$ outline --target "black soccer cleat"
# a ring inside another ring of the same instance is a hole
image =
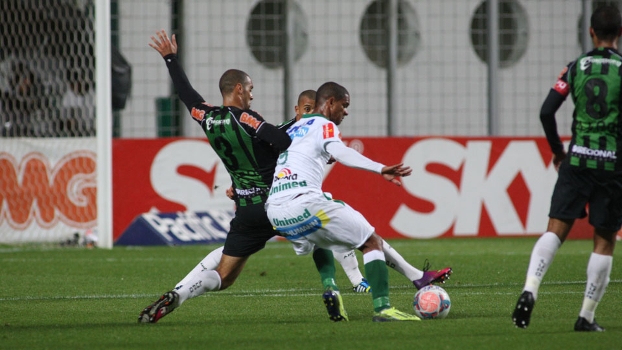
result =
[[[153,303],[143,309],[138,318],[138,323],[154,323],[158,322],[158,320],[174,311],[178,300],[179,296],[176,292],[172,291],[165,293],[157,300]]]
[[[521,328],[527,328],[529,324],[531,315],[535,304],[535,300],[532,293],[525,290],[521,295],[518,300],[515,308],[512,315],[512,320],[515,326]]]
[[[589,323],[585,318],[581,317],[579,317],[576,322],[574,326],[574,330],[576,331],[597,332],[603,332],[606,330],[597,324],[595,319],[593,323]]]

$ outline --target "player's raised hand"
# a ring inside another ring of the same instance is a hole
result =
[[[150,46],[160,53],[162,57],[171,54],[177,54],[177,44],[175,34],[172,35],[172,39],[169,39],[168,35],[165,30],[161,30],[156,32],[156,36],[151,36],[152,42],[148,44]]]
[[[395,165],[383,167],[381,173],[384,178],[388,181],[390,181],[396,185],[401,186],[401,182],[399,181],[398,177],[410,176],[412,172],[412,168],[403,166],[403,162]]]

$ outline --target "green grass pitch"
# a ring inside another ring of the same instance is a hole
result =
[[[189,301],[156,324],[137,324],[137,317],[141,309],[171,288],[215,246],[167,247],[120,247],[112,250],[37,246],[0,246],[0,349],[374,349],[621,349],[622,345],[622,260],[619,251],[614,255],[614,265],[608,289],[597,310],[597,320],[607,331],[599,334],[573,332],[573,326],[582,302],[586,276],[586,266],[592,247],[592,241],[567,241],[560,250],[541,287],[538,301],[528,330],[518,329],[512,325],[510,316],[523,284],[530,252],[536,239],[532,238],[410,240],[394,240],[389,243],[418,268],[429,258],[433,269],[451,265],[455,273],[444,286],[451,298],[452,307],[447,319],[381,324],[372,322],[371,296],[353,293],[341,267],[337,263],[337,281],[341,287],[350,322],[333,323],[328,318],[321,300],[321,283],[310,256],[296,256],[288,242],[272,242],[263,250],[251,258],[236,284],[225,291],[209,293]],[[415,289],[409,281],[390,269],[391,303],[401,310],[411,312]]]

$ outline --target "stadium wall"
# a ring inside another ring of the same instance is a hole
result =
[[[459,0],[425,1],[403,0],[410,16],[401,31],[406,59],[399,60],[396,75],[395,136],[487,136],[487,65],[477,54],[478,43],[472,39],[478,33],[472,23],[482,16],[477,12],[483,4],[483,0]],[[293,65],[293,96],[306,89],[314,89],[327,80],[337,81],[349,89],[352,96],[351,119],[341,127],[346,136],[387,136],[387,98],[386,69],[374,63],[365,50],[373,47],[373,31],[363,31],[360,26],[372,1],[343,1],[315,0],[298,2],[299,57]],[[499,70],[499,136],[542,136],[538,117],[540,106],[560,70],[581,51],[578,25],[581,14],[581,1],[547,0],[502,0],[501,31],[502,66]],[[181,21],[184,35],[182,61],[191,81],[206,100],[217,103],[221,100],[216,83],[224,70],[233,67],[248,71],[255,84],[253,107],[271,122],[280,122],[294,110],[283,112],[283,69],[259,61],[250,48],[248,27],[252,12],[261,0],[211,1],[185,0]],[[123,137],[155,137],[157,132],[155,98],[171,94],[168,74],[158,54],[147,46],[150,36],[161,28],[170,30],[171,15],[168,1],[158,0],[119,2],[119,38],[122,51],[135,68],[134,94],[127,108],[122,113]],[[570,134],[571,106],[567,102],[560,111],[560,133]],[[187,121],[184,130],[186,136],[202,136],[199,128]]]

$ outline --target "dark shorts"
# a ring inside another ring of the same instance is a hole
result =
[[[230,224],[230,229],[225,242],[223,254],[235,257],[245,257],[253,254],[264,248],[267,241],[277,234],[268,218],[264,208],[264,203],[259,203],[246,206],[238,206],[236,210],[235,215]]]
[[[589,205],[589,222],[594,228],[613,231],[618,231],[622,225],[622,173],[600,170],[596,170],[571,166],[567,162],[563,162],[560,167],[557,181],[553,192],[549,217],[560,219],[573,219],[582,218],[587,216],[586,205]]]

